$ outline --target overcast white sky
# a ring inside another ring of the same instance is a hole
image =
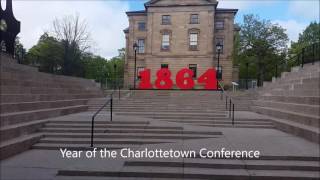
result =
[[[108,58],[118,55],[117,50],[125,46],[125,38],[122,30],[128,26],[128,21],[125,12],[129,10],[139,10],[143,9],[143,4],[146,0],[133,0],[129,1],[117,0],[100,0],[93,1],[85,0],[79,1],[75,0],[71,1],[62,0],[58,1],[54,0],[48,0],[44,1],[36,0],[23,0],[15,1],[13,2],[14,10],[15,17],[21,22],[21,32],[19,36],[23,45],[28,49],[35,45],[43,32],[50,30],[52,22],[55,18],[60,18],[66,15],[72,15],[79,14],[79,17],[86,20],[94,43],[92,50],[95,54]],[[237,16],[237,22],[241,22],[242,15],[252,13],[257,14],[263,18],[272,20],[274,22],[278,23],[288,30],[289,39],[296,41],[300,32],[312,21],[316,20],[319,21],[319,2],[314,0],[277,0],[221,0],[218,7],[231,8],[238,8],[240,10]],[[1,0],[2,6],[5,0]]]

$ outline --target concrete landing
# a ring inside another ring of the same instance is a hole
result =
[[[99,158],[89,159],[85,158],[73,159],[63,159],[59,150],[33,149],[1,161],[1,171],[0,180],[30,180],[36,179],[41,180],[104,179],[207,179],[316,179],[320,177],[318,170],[320,168],[319,161],[319,145],[275,129],[257,128],[235,128],[207,127],[175,122],[169,122],[146,118],[115,115],[113,123],[123,126],[122,133],[112,134],[114,141],[121,141],[130,139],[155,141],[160,140],[167,142],[158,144],[123,144],[116,150],[119,154],[120,148],[130,147],[134,150],[154,149],[194,150],[198,152],[202,147],[211,150],[217,150],[224,148],[231,150],[255,150],[261,152],[261,158],[253,160],[245,159],[223,159],[180,158],[174,159],[126,158],[104,159]],[[89,130],[92,113],[87,112],[47,119],[52,124],[79,122],[78,126],[87,124]],[[162,134],[150,131],[147,127],[156,128],[154,127],[171,129],[174,133],[175,138],[167,139],[171,132],[166,133],[166,138],[161,139]],[[250,112],[236,112],[236,118],[257,119],[262,119],[266,117]],[[104,113],[97,118],[97,125],[106,124],[106,129],[110,128],[109,115]],[[142,123],[145,133],[130,133],[125,138],[126,130],[130,124],[134,126],[130,129],[140,128]],[[202,134],[196,139],[187,137],[193,134],[189,132],[198,132]],[[64,144],[66,138],[61,138],[61,144],[54,142],[59,146],[70,145],[70,143]],[[46,133],[52,137],[53,132],[40,131],[46,139]],[[83,143],[79,145],[84,148],[88,148],[89,144]],[[109,148],[110,144],[106,143],[98,146]],[[87,142],[86,138],[77,138],[77,140]],[[175,136],[186,136],[186,138],[179,138]],[[138,135],[146,135],[145,139]],[[105,139],[109,137],[107,132]],[[55,137],[59,140],[60,135]],[[83,134],[88,135],[85,131]]]

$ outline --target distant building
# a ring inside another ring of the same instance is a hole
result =
[[[129,27],[124,30],[126,37],[126,50],[124,82],[126,87],[133,87],[134,77],[134,53],[133,44],[137,43],[139,47],[137,51],[137,77],[138,72],[146,68],[151,69],[151,79],[153,83],[156,77],[156,73],[159,69],[168,67],[174,76],[181,68],[191,68],[195,73],[195,77],[198,77],[208,69],[217,66],[217,55],[216,44],[220,42],[223,46],[220,57],[220,66],[222,66],[223,76],[223,80],[225,84],[230,84],[237,76],[238,71],[233,70],[232,57],[234,41],[234,33],[239,29],[234,23],[234,18],[238,10],[236,9],[223,9],[217,8],[218,2],[215,0],[151,0],[145,4],[145,10],[127,12],[129,23]]]

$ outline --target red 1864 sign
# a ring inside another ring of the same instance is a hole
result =
[[[181,89],[193,89],[195,85],[195,82],[193,78],[193,71],[189,69],[185,68],[179,71],[176,75],[175,79],[176,81],[176,85]],[[156,75],[157,77],[154,83],[154,86],[158,89],[172,89],[173,83],[172,79],[171,78],[172,75],[169,69],[165,68],[161,68],[163,69],[158,70]],[[212,90],[217,89],[217,87],[216,70],[212,68],[213,69],[209,69],[197,79],[197,83],[204,86],[204,89]],[[151,74],[150,69],[146,69],[143,71],[139,72],[139,76],[141,77],[141,80],[139,84],[139,89],[152,89],[153,87],[150,76]]]

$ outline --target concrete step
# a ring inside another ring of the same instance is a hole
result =
[[[93,149],[90,147],[90,143],[86,144],[63,144],[57,143],[59,144],[47,143],[36,143],[38,144],[34,144],[31,148],[33,149],[52,150],[60,150],[60,148],[66,148],[69,150],[88,150]],[[128,145],[110,144],[107,146],[104,144],[102,144],[94,143],[94,147],[100,149],[105,149],[109,150],[116,149],[121,149],[130,147],[131,148],[137,148],[142,145]]]
[[[99,93],[97,89],[88,89],[70,88],[51,88],[41,86],[37,87],[32,87],[16,86],[12,86],[2,85],[1,88],[1,92],[5,94],[46,94],[44,93],[53,94],[71,94],[90,93]]]
[[[296,83],[284,84],[286,83],[282,84],[274,85],[274,86],[267,88],[269,89],[273,89],[280,88],[284,90],[288,90],[303,89],[307,90],[312,89],[313,89],[318,86],[320,85],[320,82],[306,82],[304,83]],[[318,80],[320,81],[320,79]]]
[[[2,63],[2,66],[0,66],[0,71],[2,75],[3,78],[10,79],[20,80],[24,79],[29,80],[39,80],[44,82],[48,81],[51,82],[60,81],[58,82],[73,83],[79,83],[83,85],[86,85],[91,86],[97,84],[92,80],[75,77],[59,75],[50,74],[48,73],[38,72],[38,68],[32,67],[30,66],[13,63],[10,65],[6,63]]]
[[[136,113],[141,112],[141,113],[146,112],[151,113],[149,112],[157,113],[161,112],[162,113],[175,113],[173,112],[182,113],[211,113],[213,114],[220,113],[220,114],[224,112],[225,111],[225,107],[223,108],[213,110],[207,109],[201,109],[197,110],[193,109],[178,109],[172,108],[167,109],[161,108],[144,108],[146,109],[140,108],[135,108],[137,109],[131,108],[130,109],[115,107],[113,105],[113,112],[120,113],[127,113],[132,112]],[[91,111],[96,111],[102,107],[102,106],[98,107],[89,107],[88,110]],[[106,111],[110,111],[110,107],[105,107],[104,110]]]
[[[111,128],[113,129],[103,128],[95,128],[94,131],[96,133],[103,133],[107,134],[114,133],[124,133],[122,134],[135,133],[154,134],[178,134],[197,135],[222,135],[222,133],[221,132],[209,131],[196,131],[176,130],[170,130],[150,129],[125,129],[117,128],[119,129]],[[41,132],[50,133],[87,133],[91,134],[91,127],[83,128],[45,128],[47,127],[39,129]]]
[[[271,96],[260,96],[259,99],[264,100],[271,101],[275,101],[291,103],[303,104],[314,105],[320,105],[320,96],[273,96],[269,95]]]
[[[33,121],[25,123],[21,123],[7,126],[2,126],[0,129],[0,139],[1,141],[5,141],[10,139],[17,138],[17,137],[33,133],[37,131],[38,131],[39,128],[43,127],[47,120],[39,120],[37,121]]]
[[[147,125],[151,123],[148,121],[133,121],[127,120],[129,121],[122,120],[112,121],[106,121],[96,120],[95,123],[95,125],[103,124],[104,125],[108,124],[121,125]],[[61,120],[52,120],[48,121],[51,123],[55,123],[72,124],[83,124],[90,125],[91,128],[91,121],[77,120],[79,121],[71,120],[67,120],[63,119]],[[89,127],[88,125],[87,127]]]
[[[160,119],[164,121],[177,122],[193,124],[205,124],[218,125],[222,125],[226,124],[228,125],[232,123],[232,121],[231,119],[223,120],[224,121],[216,120],[209,121],[207,120],[180,120],[164,119]],[[234,121],[235,124],[240,125],[272,125],[272,121],[268,120],[269,121],[258,121],[260,120],[254,121],[238,121],[236,118]]]
[[[276,118],[289,120],[294,122],[309,126],[318,127],[319,127],[320,116],[308,115],[309,114],[299,113],[292,111],[283,110],[276,108],[265,107],[257,106],[253,106],[252,108],[255,112],[259,113],[273,117],[277,117]]]
[[[57,176],[76,176],[80,177],[84,176],[89,177],[124,177],[128,178],[132,177],[137,178],[152,178],[175,179],[200,179],[231,180],[235,179],[240,180],[270,180],[279,179],[302,180],[317,180],[319,176],[318,172],[302,171],[278,170],[274,171],[268,170],[252,170],[248,171],[244,169],[223,169],[201,168],[193,168],[171,167],[159,167],[156,169],[151,171],[151,169],[146,167],[132,167],[128,166],[120,172],[114,171],[92,171],[70,170],[59,170]]]
[[[272,89],[271,91],[267,90],[260,91],[259,93],[262,95],[267,95],[284,96],[320,96],[320,93],[318,89],[310,89],[306,90],[302,89],[289,90],[277,89]]]
[[[172,113],[168,113],[154,112],[156,113],[150,112],[120,112],[115,114],[122,115],[133,115],[140,116],[157,117],[168,117],[185,118],[222,118],[227,116],[225,115],[229,114],[227,112],[219,113],[178,113],[180,112]]]
[[[126,125],[128,124],[123,125],[105,124],[95,124],[95,128],[111,128],[120,129],[118,128],[127,129],[166,129],[179,130],[183,130],[183,128],[181,127],[160,126],[156,126],[144,125],[143,126],[139,125]],[[50,128],[86,128],[89,126],[86,124],[74,124],[56,123],[48,123],[44,126]]]
[[[211,127],[215,127],[232,128],[256,128],[269,129],[273,129],[274,127],[274,125],[272,124],[267,124],[263,125],[257,124],[239,124],[235,123],[234,125],[231,123],[227,124],[196,124],[199,126]]]
[[[86,99],[100,97],[100,95],[96,94],[83,93],[79,94],[2,94],[0,95],[1,103],[16,103],[25,102],[44,101],[48,101],[65,100],[82,99]]]
[[[51,117],[55,117],[69,114],[76,113],[83,111],[86,111],[88,107],[85,105],[79,105],[77,106],[71,106],[59,108],[42,109],[38,110],[29,111],[25,111],[10,113],[6,113],[0,114],[1,120],[1,126],[11,125],[15,124],[28,122],[36,120],[45,119]]]
[[[39,101],[29,102],[9,103],[1,103],[0,105],[0,109],[1,113],[9,113],[23,111],[29,111],[41,109],[46,109],[63,107],[81,105],[86,105],[87,101],[87,99],[76,99],[72,100],[66,100],[46,101]]]
[[[197,168],[202,169],[200,168],[222,169],[235,169],[258,170],[293,170],[300,171],[298,170],[307,171],[318,171],[320,167],[318,161],[299,161],[277,160],[238,160],[228,159],[230,160],[224,159],[200,159],[202,160],[196,159],[186,158],[184,162],[178,161],[158,161],[154,160],[144,161],[143,160],[139,161],[126,161],[124,165],[127,166],[133,166],[138,167],[142,166],[151,167],[176,167],[193,168]]]
[[[156,144],[169,143],[173,143],[174,141],[158,139],[146,140],[148,139],[136,139],[128,137],[128,138],[117,139],[109,138],[99,138],[95,137],[94,140],[95,144],[103,144],[107,146],[108,145],[120,145],[124,146],[131,145],[137,145]],[[52,138],[46,137],[39,140],[39,143],[54,144],[90,144],[90,138],[80,138],[82,139],[76,138]]]
[[[304,104],[290,103],[282,102],[268,101],[256,100],[258,101],[254,101],[254,105],[257,106],[268,107],[278,109],[282,109],[288,111],[292,111],[294,112],[307,114],[311,115],[320,116],[320,106],[318,105],[310,105]]]
[[[34,134],[22,136],[6,141],[1,141],[0,146],[0,160],[2,160],[9,157],[17,154],[27,150],[34,144],[40,140],[43,135],[41,134],[43,133],[36,133]]]
[[[173,135],[167,134],[154,134],[134,133],[128,133],[124,134],[120,133],[95,133],[94,136],[95,138],[112,139],[125,139],[129,137],[131,138],[138,139],[162,139],[164,140],[169,139],[180,140],[195,139],[199,139],[215,137],[216,136],[208,135],[209,136],[203,135],[197,135],[191,134],[193,135],[179,134],[171,134]],[[50,138],[80,138],[78,139],[86,138],[90,138],[91,136],[90,134],[84,133],[44,133],[44,136]]]
[[[228,117],[228,115],[222,116],[215,116],[217,115],[212,116],[196,117],[180,116],[174,116],[158,115],[153,115],[155,116],[149,115],[136,115],[138,116],[150,118],[160,120],[168,119],[173,120],[196,120],[194,119],[199,120],[212,120],[226,118]]]
[[[288,120],[276,118],[271,118],[276,128],[283,131],[303,138],[313,142],[316,143],[320,143],[320,131],[318,127],[314,127],[308,126]]]
[[[83,79],[80,81],[75,81],[71,79],[75,77],[61,76],[61,78],[58,78],[58,76],[50,78],[35,77],[30,79],[26,79],[26,76],[21,79],[12,78],[12,76],[9,78],[4,76],[8,75],[6,73],[2,75],[0,79],[2,83],[3,86],[14,86],[35,87],[46,87],[67,88],[79,88],[83,89],[87,85],[86,89],[87,88],[94,87],[95,83],[89,80]],[[89,82],[84,82],[87,81]]]

